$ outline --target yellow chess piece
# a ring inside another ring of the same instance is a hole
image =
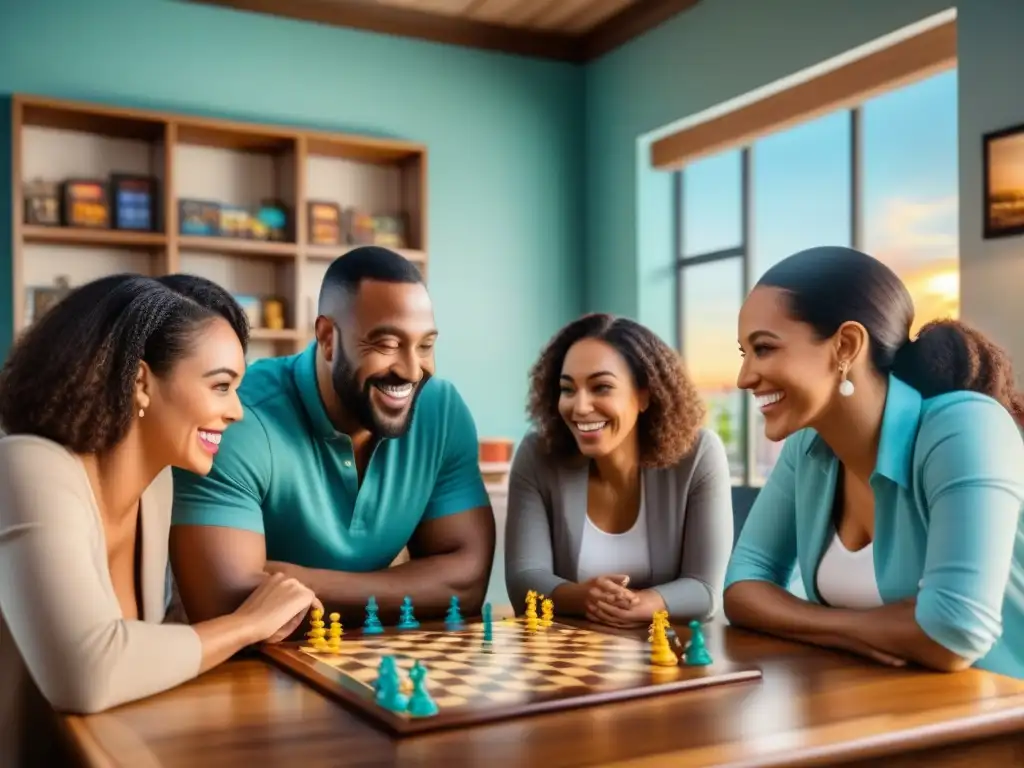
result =
[[[667,628],[669,623],[668,616],[668,611],[663,609],[655,612],[652,618],[652,622],[649,628],[648,642],[651,642],[656,625],[660,622]]]
[[[536,605],[537,593],[530,589],[527,595],[526,626],[527,630],[534,631],[538,629],[539,625]]]
[[[539,624],[543,627],[550,627],[553,622],[553,602],[549,597],[542,600],[542,616]]]
[[[325,638],[324,640],[325,633],[322,609],[314,609],[311,611],[310,628],[306,635],[310,645],[313,650],[320,650],[326,647]]]
[[[651,663],[658,666],[678,666],[678,659],[669,644],[666,631],[668,626],[667,615],[661,615],[662,611],[655,614],[651,629]]]
[[[329,638],[326,642],[326,646],[328,650],[335,653],[340,652],[341,640],[343,633],[343,628],[340,619],[340,614],[336,612],[330,614],[331,624],[329,634]]]

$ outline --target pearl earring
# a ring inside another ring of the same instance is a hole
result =
[[[838,390],[841,396],[846,397],[853,396],[855,389],[853,382],[848,379],[847,374],[849,365],[847,361],[840,362],[840,369],[842,377]]]
[[[145,414],[145,413],[144,409],[140,408],[138,414],[140,418],[143,418]]]

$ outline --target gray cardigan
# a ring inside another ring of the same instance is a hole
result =
[[[660,593],[672,618],[709,620],[721,607],[724,576],[733,543],[733,522],[730,472],[724,445],[716,433],[703,429],[692,452],[671,468],[641,470],[646,503],[652,584],[630,584],[630,588],[654,588]],[[577,581],[577,566],[587,508],[588,462],[556,462],[544,453],[537,433],[527,434],[517,451],[511,467],[505,537],[505,573],[507,592],[517,613],[523,612],[528,589],[548,596],[562,583]]]

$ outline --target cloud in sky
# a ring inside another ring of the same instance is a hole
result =
[[[941,197],[916,199],[897,196],[883,198],[866,217],[866,250],[890,266],[907,285],[915,304],[915,320],[911,332],[915,333],[922,324],[938,317],[956,317],[959,313],[958,201],[956,194]],[[734,389],[740,361],[736,345],[736,304],[723,302],[709,288],[698,284],[690,286],[691,309],[688,313],[684,350],[691,363],[690,372],[699,388],[706,392]]]
[[[869,252],[889,265],[898,273],[915,271],[924,264],[956,258],[958,250],[958,196],[950,195],[932,199],[911,199],[904,197],[885,198],[881,201],[876,214],[867,218],[865,232],[866,247]]]

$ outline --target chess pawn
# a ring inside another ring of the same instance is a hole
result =
[[[333,652],[340,652],[341,640],[343,633],[343,629],[340,620],[340,614],[336,612],[330,615],[331,623],[328,640],[326,642],[327,649]]]
[[[553,602],[550,598],[545,598],[542,603],[542,617],[540,623],[542,627],[550,627],[553,623]]]
[[[310,629],[307,633],[307,638],[312,641],[324,637],[324,628],[323,613],[322,609],[315,609],[311,612]]]
[[[366,605],[366,616],[363,628],[363,634],[377,634],[383,632],[383,627],[378,616],[378,606],[375,597],[370,596]]]
[[[712,664],[712,659],[706,647],[702,626],[698,620],[692,620],[689,625],[691,630],[691,639],[686,648],[684,658],[686,664],[692,666],[706,666]]]
[[[401,693],[401,681],[398,670],[393,657],[387,656],[382,659],[378,669],[378,677],[375,685],[376,693],[375,699],[380,706],[393,711],[401,711],[405,709],[408,703],[408,697]]]
[[[464,624],[464,620],[461,612],[459,599],[457,595],[452,595],[449,602],[449,607],[445,617],[446,628],[451,631],[455,631],[463,628]]]
[[[536,592],[530,591],[527,596],[526,625],[527,630],[534,631],[539,628],[539,624],[536,606]]]
[[[493,631],[492,608],[491,604],[488,602],[484,604],[482,611],[483,627],[483,641],[486,645],[493,641]]]

